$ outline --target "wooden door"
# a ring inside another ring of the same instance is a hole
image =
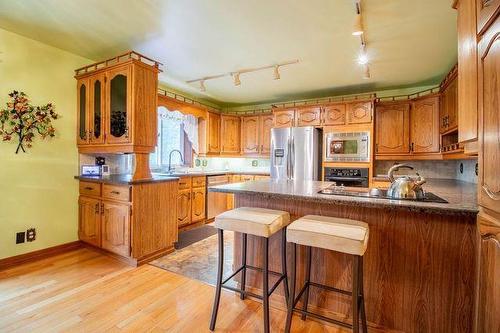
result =
[[[260,152],[259,129],[259,116],[250,116],[248,117],[242,117],[241,124],[241,137],[242,145],[241,149],[243,154],[257,154]]]
[[[342,125],[346,124],[346,105],[342,103],[343,104],[334,104],[325,106],[322,111],[323,113],[323,125],[328,125],[326,126],[335,125]]]
[[[294,127],[295,125],[295,109],[288,109],[284,110],[277,110],[273,112],[274,116],[274,127],[278,128],[289,127]]]
[[[500,236],[500,220],[495,220],[496,226],[488,226],[489,221],[483,221],[480,214],[478,220],[480,224],[481,238],[480,242],[479,275],[478,287],[477,332],[500,332]]]
[[[496,16],[500,10],[500,0],[476,0],[477,8],[477,33],[480,34],[484,32],[490,24],[494,22]]]
[[[347,124],[356,124],[371,123],[372,117],[373,103],[370,101],[366,102],[356,102],[347,104]]]
[[[206,189],[207,188],[204,187],[200,188],[193,188],[192,191],[192,207],[191,222],[195,222],[203,220],[206,218]]]
[[[296,115],[297,119],[297,126],[319,126],[321,122],[321,107],[319,106],[314,106],[310,107],[305,107],[297,109]]]
[[[377,105],[376,112],[376,118],[375,122],[376,128],[376,154],[405,154],[410,152],[409,131],[409,112],[410,106],[408,102],[402,102],[400,103],[390,103]]]
[[[101,216],[101,203],[99,199],[92,198],[83,196],[80,196],[78,201],[79,205],[79,220],[78,235],[80,240],[93,245],[99,247],[101,242],[101,234],[100,230]]]
[[[128,203],[120,203],[109,201],[102,201],[102,248],[114,253],[124,256],[130,256],[130,207]]]
[[[89,143],[89,98],[89,78],[85,78],[77,80],[77,145],[85,145]]]
[[[222,128],[221,133],[221,153],[234,154],[240,154],[240,118],[235,116],[229,116],[221,115],[221,124]]]
[[[104,135],[105,121],[104,117],[105,95],[105,75],[101,73],[91,77],[89,83],[89,91],[90,97],[89,102],[89,140],[91,144],[104,144]]]
[[[105,117],[106,121],[106,142],[111,144],[118,143],[130,143],[132,140],[131,124],[132,114],[132,88],[131,67],[127,65],[108,71],[106,75],[106,90],[107,94],[106,99]]]
[[[440,146],[439,123],[439,96],[427,97],[429,98],[420,99],[412,103],[410,118],[411,123],[410,128],[411,146],[410,150],[414,153],[424,153],[439,152]]]
[[[191,215],[192,207],[191,209],[192,204],[191,197],[191,189],[178,190],[177,203],[177,215],[178,227],[183,226],[191,223]]]
[[[220,141],[221,117],[217,114],[208,112],[208,116],[207,141],[207,153],[220,153],[221,148]]]
[[[458,62],[458,130],[459,142],[467,142],[477,140],[478,136],[477,87],[477,56],[476,33],[476,14],[475,16],[476,7],[475,0],[460,0],[457,5]]]
[[[271,146],[271,129],[273,128],[274,124],[274,119],[273,115],[262,115],[264,116],[260,116],[260,123],[259,121],[260,127],[260,143],[261,145],[260,150],[260,154],[264,155],[268,155],[270,154]]]
[[[479,77],[479,101],[481,133],[480,171],[479,178],[480,185],[479,192],[479,202],[482,206],[500,213],[500,100],[500,15],[485,33],[480,42],[478,47],[479,55],[478,67]]]
[[[454,79],[446,89],[447,93],[447,119],[446,121],[448,130],[456,129],[458,125],[458,86],[457,79]]]

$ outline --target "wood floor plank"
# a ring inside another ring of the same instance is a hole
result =
[[[133,268],[111,258],[85,248],[5,270],[0,272],[0,332],[207,332],[210,318],[215,287],[149,265]],[[253,300],[241,301],[238,295],[231,292],[224,291],[222,295],[216,332],[257,332],[262,331],[263,316],[261,303]],[[295,332],[321,332],[336,333],[349,331],[310,320],[303,321],[296,315],[291,329]],[[279,309],[271,308],[271,331],[282,331],[285,323],[285,313]]]

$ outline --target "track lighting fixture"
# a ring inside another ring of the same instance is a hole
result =
[[[358,60],[357,60],[360,65],[364,65],[368,64],[369,60],[368,61],[368,56],[366,52],[366,44],[362,43],[360,48],[360,52],[358,56]]]
[[[232,74],[234,81],[234,85],[236,86],[240,86],[241,84],[240,77],[240,73],[238,72],[236,72]]]
[[[366,65],[364,65],[363,78],[364,79],[370,79],[371,77],[369,67],[366,63]]]
[[[279,65],[275,65],[277,66],[274,66],[274,70],[273,79],[275,80],[279,80],[280,78]]]
[[[353,28],[352,35],[357,36],[364,34],[362,22],[362,18],[360,13],[357,13],[355,17],[354,25]]]
[[[200,85],[199,89],[201,90],[199,91],[205,92],[206,90],[205,83],[204,85],[204,80],[200,80],[202,81],[199,81]]]

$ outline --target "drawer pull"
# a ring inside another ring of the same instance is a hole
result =
[[[85,190],[94,190],[94,188],[89,186],[84,187]]]
[[[110,193],[117,195],[121,194],[120,193],[119,191],[111,191]]]
[[[500,199],[500,192],[494,192],[489,189],[487,185],[484,185],[482,186],[487,195],[492,199],[496,201],[499,201]]]

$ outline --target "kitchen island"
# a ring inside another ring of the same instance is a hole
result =
[[[430,180],[424,188],[447,200],[450,203],[437,203],[367,198],[337,195],[324,195],[317,192],[333,183],[312,181],[298,182],[270,180],[223,185],[209,188],[209,191],[235,194],[235,207],[258,207],[288,211],[293,219],[310,214],[348,218],[363,221],[369,224],[370,230],[369,244],[364,257],[364,280],[366,309],[369,326],[381,329],[409,332],[472,332],[476,271],[476,256],[477,240],[476,219],[477,209],[475,184],[449,180]],[[351,288],[351,258],[347,255],[320,249],[313,249],[311,281],[348,290]],[[310,309],[346,322],[351,320],[350,298],[312,288],[309,300]],[[261,266],[262,241],[249,235],[247,261],[250,265]],[[279,271],[281,238],[279,233],[270,238],[270,269]],[[305,262],[304,247],[298,246],[297,266],[297,286],[304,282]],[[261,277],[250,271],[247,277],[247,285],[256,292],[261,288]],[[241,260],[241,235],[236,233],[234,248],[235,267],[239,267]],[[284,308],[283,296],[273,298],[276,305]],[[282,287],[276,291],[282,295]]]

